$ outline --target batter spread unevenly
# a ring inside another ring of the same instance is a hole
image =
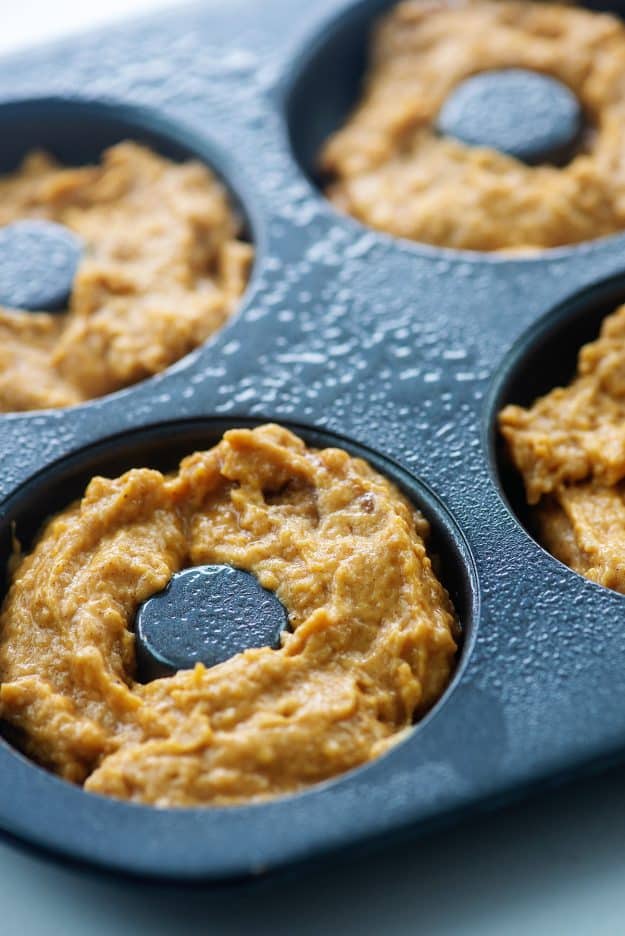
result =
[[[369,225],[395,235],[437,245],[483,251],[551,247],[597,238],[625,228],[625,26],[618,18],[565,4],[507,0],[461,0],[449,2],[406,0],[384,17],[375,31],[362,100],[345,125],[328,140],[321,153],[320,167],[330,178],[326,194],[341,209]],[[437,133],[436,120],[443,103],[458,84],[478,72],[517,67],[545,73],[564,83],[578,96],[589,128],[581,151],[563,168],[543,164],[534,168],[496,150],[469,146]]]
[[[158,805],[229,804],[297,791],[366,762],[385,751],[439,697],[450,679],[456,653],[457,622],[450,599],[435,575],[424,545],[429,525],[393,485],[363,462],[338,449],[312,450],[286,429],[270,424],[254,430],[231,430],[215,448],[186,457],[176,474],[165,476],[151,469],[134,469],[116,479],[93,478],[82,499],[47,523],[31,553],[19,561],[0,617],[0,709],[26,752],[61,775],[91,791]],[[288,612],[290,627],[279,649],[252,649],[208,670],[201,666],[143,685],[135,680],[133,621],[138,604],[163,588],[182,567],[222,562],[254,573],[263,587],[274,590]]]
[[[555,556],[580,573],[601,584],[625,593],[625,305],[605,319],[598,339],[582,348],[579,356],[577,374],[568,387],[557,388],[538,400],[528,409],[513,405],[508,406],[499,414],[500,427],[513,462],[523,476],[528,502],[533,506],[539,538]]]
[[[227,321],[246,285],[252,257],[251,246],[237,239],[241,227],[222,186],[208,169],[197,161],[174,163],[135,143],[125,142],[105,151],[100,165],[72,168],[62,167],[43,152],[30,153],[16,173],[0,178],[0,226],[25,218],[42,218],[64,224],[82,237],[88,249],[76,276],[67,314],[34,313],[0,307],[0,412],[70,405],[117,390],[163,370],[197,346]]]

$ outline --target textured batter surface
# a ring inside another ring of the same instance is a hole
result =
[[[137,144],[125,142],[106,151],[99,166],[63,168],[42,152],[31,153],[15,173],[0,179],[0,226],[25,218],[44,218],[64,224],[82,237],[88,247],[75,279],[67,314],[36,313],[0,308],[0,411],[17,411],[70,405],[117,390],[159,372],[203,342],[228,319],[247,283],[252,256],[251,246],[237,239],[241,227],[223,188],[206,167],[197,162],[174,163]]]
[[[625,305],[604,320],[599,338],[581,349],[578,361],[577,375],[568,387],[555,389],[526,409],[511,404],[500,413],[500,427],[514,463],[523,476],[528,502],[534,506],[539,537],[554,555],[577,571],[606,586],[625,592]]]
[[[362,100],[346,124],[324,146],[319,164],[330,179],[326,194],[341,209],[369,225],[398,236],[444,246],[485,251],[504,249],[541,248],[575,243],[625,229],[625,26],[615,17],[555,3],[466,0],[450,3],[407,0],[382,19],[375,31]],[[512,67],[540,71],[560,80],[579,97],[589,126],[577,156],[563,169],[547,165],[530,167],[498,151],[466,145],[436,133],[437,114],[456,84],[477,72]]]
[[[211,450],[190,455],[170,477],[149,469],[135,469],[116,479],[93,478],[81,500],[48,522],[32,552],[18,562],[0,620],[0,708],[24,750],[43,764],[92,791],[159,805],[228,804],[296,791],[377,757],[435,702],[447,685],[455,662],[457,623],[450,599],[434,573],[424,545],[429,526],[394,486],[361,461],[338,449],[312,450],[285,429],[271,425],[252,430],[232,430]],[[133,620],[138,605],[166,585],[172,573],[188,565],[226,563],[253,572],[264,587],[274,590],[288,611],[291,631],[284,634],[281,649],[251,649],[207,671],[203,666],[143,685],[135,682]]]

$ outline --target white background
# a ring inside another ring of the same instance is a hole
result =
[[[125,882],[63,867],[0,842],[0,935],[5,936],[176,936],[215,934],[293,936],[368,934],[417,936],[543,936],[596,936],[625,934],[625,769],[618,769],[497,813],[471,819],[459,827],[341,864],[327,863],[317,868],[249,887],[185,890]],[[172,5],[172,0],[106,0],[102,4],[84,0],[0,0],[0,54],[114,19]],[[3,786],[1,795],[10,796],[10,790]]]
[[[148,12],[183,4],[181,0],[141,0],[0,0],[0,54],[95,27],[128,15],[135,16]]]

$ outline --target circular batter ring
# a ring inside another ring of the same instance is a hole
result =
[[[363,99],[345,125],[324,146],[319,164],[330,180],[326,192],[337,206],[367,224],[395,235],[442,246],[483,251],[505,249],[544,248],[580,242],[625,229],[625,28],[618,18],[568,6],[503,0],[466,0],[458,5],[407,0],[382,20],[375,33]],[[516,67],[545,73],[563,82],[578,96],[586,117],[587,131],[578,153],[564,168],[544,165],[531,167],[495,150],[468,146],[437,134],[436,122],[439,110],[456,85],[475,73]]]
[[[0,226],[30,218],[40,218],[60,224],[77,234],[86,247],[77,269],[67,311],[23,311],[0,307],[0,412],[21,411],[77,404],[127,387],[160,372],[196,348],[224,325],[238,304],[248,280],[253,254],[251,245],[239,239],[241,222],[223,185],[208,167],[194,158],[177,163],[142,145],[127,141],[108,148],[97,165],[62,167],[44,153],[31,151],[17,171],[0,178]]]
[[[151,469],[135,469],[114,480],[93,478],[82,500],[50,521],[32,552],[17,565],[1,618],[0,669],[2,715],[19,731],[23,748],[40,761],[92,791],[159,805],[226,804],[292,792],[358,765],[383,752],[445,689],[455,662],[457,623],[449,597],[433,572],[423,541],[428,525],[392,484],[363,462],[338,449],[312,450],[293,434],[275,425],[228,432],[217,446],[184,459],[176,475],[165,476]],[[253,572],[264,587],[274,590],[289,612],[290,627],[279,650],[251,649],[209,670],[201,666],[143,686],[134,680],[133,620],[138,605],[166,585],[173,572],[185,566],[224,562]]]

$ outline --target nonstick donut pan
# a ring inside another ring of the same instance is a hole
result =
[[[243,807],[161,810],[91,795],[37,767],[4,740],[0,745],[0,829],[13,838],[72,860],[135,875],[181,880],[234,880],[407,835],[622,756],[625,742],[625,598],[579,577],[544,551],[529,534],[518,488],[499,456],[495,430],[496,413],[508,401],[523,403],[572,374],[578,346],[596,334],[602,317],[625,299],[625,233],[577,246],[518,256],[460,252],[400,241],[339,215],[316,186],[313,155],[357,98],[370,25],[388,2],[324,0],[305,9],[289,0],[232,0],[195,6],[4,60],[0,65],[0,170],[7,171],[33,146],[46,146],[69,164],[96,159],[104,147],[130,136],[173,158],[197,155],[219,173],[243,213],[257,256],[240,310],[220,333],[170,369],[127,390],[69,409],[0,416],[0,563],[8,564],[13,524],[26,542],[50,512],[70,502],[94,473],[116,472],[132,465],[173,466],[181,455],[213,444],[227,428],[274,421],[293,428],[312,445],[335,444],[362,456],[401,486],[432,523],[434,547],[464,628],[457,674],[442,699],[402,743],[371,764],[295,796]]]

